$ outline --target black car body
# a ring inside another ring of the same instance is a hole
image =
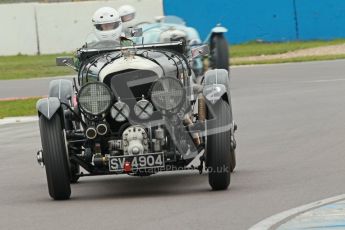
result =
[[[205,167],[209,174],[209,183],[214,190],[226,189],[230,183],[230,173],[236,166],[235,153],[236,144],[234,136],[236,126],[233,120],[230,93],[230,78],[227,70],[221,69],[208,70],[199,83],[190,65],[192,59],[205,53],[205,46],[195,48],[190,56],[186,56],[186,48],[184,42],[174,42],[162,44],[135,45],[128,47],[120,47],[108,42],[101,42],[94,46],[84,47],[77,52],[78,63],[77,67],[78,79],[73,82],[66,80],[55,80],[50,83],[48,98],[42,99],[37,102],[42,145],[42,149],[37,155],[40,164],[45,165],[50,196],[55,199],[68,199],[71,193],[70,184],[76,182],[81,176],[119,174],[125,174],[137,176],[146,176],[165,171],[198,169],[201,173]],[[57,62],[69,65],[69,58],[59,58]]]

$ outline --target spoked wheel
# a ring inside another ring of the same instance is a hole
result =
[[[225,69],[229,71],[229,48],[228,43],[226,39],[223,34],[216,34],[212,35],[210,47],[211,51],[210,57],[211,56],[210,64],[213,69]]]
[[[231,151],[232,153],[232,147],[230,143],[231,137],[231,114],[230,105],[226,102],[221,99],[213,105],[210,105],[209,112],[214,114],[211,119],[207,122],[207,142],[206,165],[208,169],[209,173],[209,183],[213,190],[223,190],[227,189],[230,184],[231,170],[233,169]]]
[[[67,156],[65,143],[65,139],[63,134],[63,130],[59,114],[56,114],[49,120],[45,117],[42,114],[39,119],[39,123],[40,129],[42,146],[43,150],[43,156],[46,172],[49,193],[52,198],[56,200],[62,200],[69,199],[71,192],[70,185],[69,168]]]

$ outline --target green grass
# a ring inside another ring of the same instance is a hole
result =
[[[72,56],[72,54],[55,54],[53,55],[45,55],[29,56],[25,55],[9,56],[0,56],[0,80],[13,79],[20,79],[41,77],[58,76],[74,74],[74,71],[68,67],[55,66],[55,58],[59,56]],[[324,46],[341,44],[345,43],[345,39],[337,39],[339,40],[325,41],[303,41],[275,43],[252,42],[236,45],[230,46],[231,58],[275,54],[279,54],[302,49]],[[249,64],[272,63],[276,63],[296,61],[302,61],[325,60],[343,58],[343,55],[326,56],[326,55],[321,57],[308,57],[278,60],[263,61],[234,63],[235,64]]]
[[[273,43],[257,42],[252,42],[235,45],[230,46],[231,57],[240,57],[257,56],[261,55],[280,54],[303,49],[325,46],[343,44],[345,43],[345,39],[337,39],[330,41],[304,41],[282,42]]]
[[[5,117],[24,116],[33,115],[37,114],[36,105],[36,103],[39,98],[31,98],[29,99],[25,99],[9,101],[0,101],[0,119],[4,118]]]
[[[67,75],[75,73],[71,68],[67,67],[56,66],[55,62],[55,58],[59,56],[68,56],[68,54],[57,54],[53,55],[45,55],[29,56],[25,55],[9,56],[0,56],[0,80],[13,79],[20,79],[40,77],[58,76],[63,75]]]
[[[341,54],[339,55],[328,55],[314,56],[300,57],[281,59],[259,60],[260,61],[231,61],[231,65],[244,65],[263,64],[272,64],[287,63],[298,62],[317,61],[334,60],[341,59],[345,59],[345,54]]]

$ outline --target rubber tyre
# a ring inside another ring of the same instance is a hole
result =
[[[71,193],[69,173],[69,168],[68,164],[66,151],[65,146],[65,141],[61,121],[59,114],[56,114],[49,120],[45,117],[42,114],[39,119],[39,123],[40,129],[42,146],[43,150],[43,156],[46,172],[49,194],[54,200],[65,200],[70,198]]]
[[[211,119],[207,124],[207,132],[214,132],[207,135],[207,142],[206,165],[208,169],[209,173],[208,175],[209,179],[209,183],[213,190],[223,190],[227,189],[230,184],[231,176],[231,147],[230,143],[231,133],[230,126],[229,128],[231,118],[230,107],[225,101],[221,100],[214,105],[210,105],[217,116],[216,119]],[[224,125],[226,127],[224,130]]]
[[[230,66],[229,59],[229,46],[227,41],[223,34],[213,34],[211,40],[211,67],[214,69],[225,69],[229,72],[229,64]]]

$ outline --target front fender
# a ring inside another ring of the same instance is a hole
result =
[[[229,30],[225,27],[224,27],[219,24],[217,26],[213,27],[208,35],[204,41],[204,44],[210,43],[209,42],[213,34],[221,34],[229,32],[227,31]]]
[[[49,84],[49,97],[55,97],[62,101],[62,102],[69,103],[70,100],[73,95],[73,85],[71,80],[61,79],[57,80],[52,80]]]
[[[224,85],[220,84],[211,84],[213,85],[208,85],[204,86],[203,93],[203,94],[207,100],[213,104],[214,104],[226,93],[226,89]]]
[[[224,33],[228,32],[228,29],[225,27],[218,25],[216,27],[212,28],[211,33]]]
[[[213,104],[214,104],[222,98],[224,94],[226,94],[228,98],[227,98],[229,103],[230,99],[230,81],[228,71],[224,69],[216,69],[212,70],[208,70],[205,74],[204,83],[203,94],[207,100]]]
[[[56,97],[50,97],[48,98],[44,98],[37,101],[36,106],[38,113],[44,115],[49,121],[57,111],[61,108],[61,104],[59,99]]]

